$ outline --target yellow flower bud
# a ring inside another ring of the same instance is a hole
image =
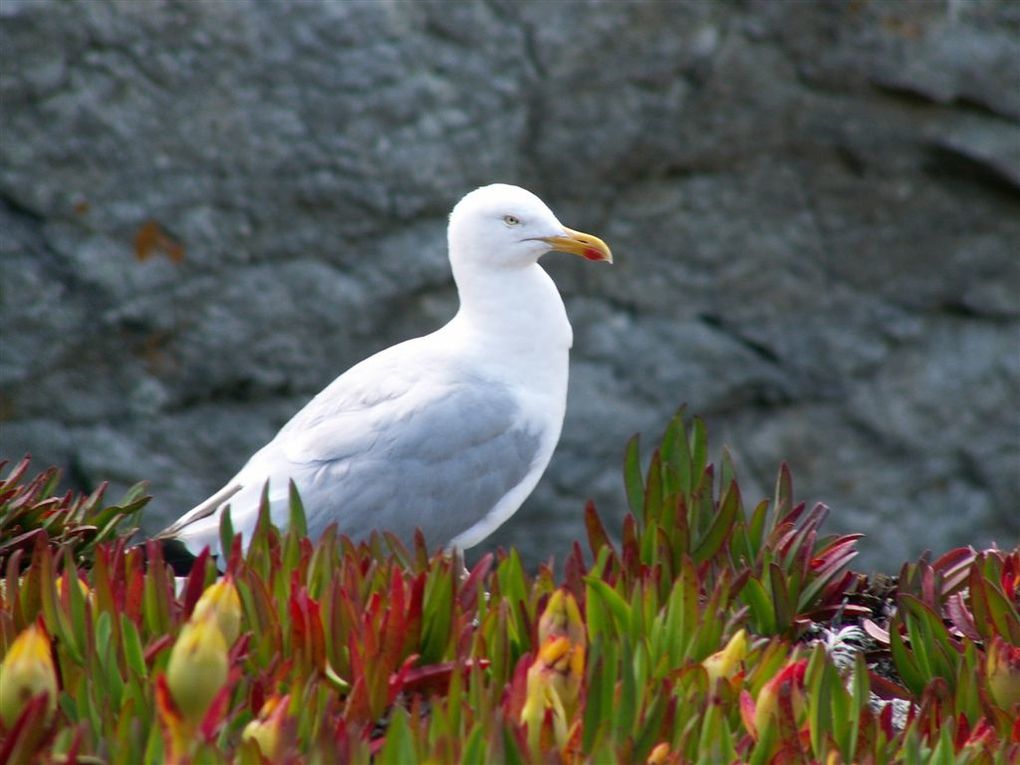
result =
[[[47,721],[55,711],[57,700],[57,677],[51,654],[49,638],[41,626],[34,624],[21,632],[10,646],[0,666],[0,717],[7,728],[14,724],[29,701],[40,693],[47,693]]]
[[[204,620],[210,615],[214,617],[228,647],[234,643],[240,633],[241,615],[241,603],[239,595],[231,577],[229,575],[206,588],[196,604],[190,620],[197,622]]]
[[[584,645],[576,646],[565,636],[549,638],[528,670],[526,698],[521,714],[521,722],[528,725],[532,749],[537,749],[547,710],[551,710],[554,737],[557,744],[561,746],[565,744],[570,723],[578,701],[584,669]]]
[[[986,659],[986,674],[990,692],[997,705],[1007,712],[1011,711],[1015,705],[1020,704],[1020,647],[1009,644],[1002,637],[995,635],[990,643]]]
[[[535,667],[539,668],[543,678],[556,693],[566,709],[572,711],[578,699],[584,672],[584,646],[574,644],[566,637],[551,638],[541,649]]]
[[[280,697],[272,696],[264,702],[257,718],[248,723],[242,733],[242,741],[255,741],[259,748],[263,757],[272,762],[280,759],[282,747],[282,730],[289,702],[289,696]]]
[[[189,621],[183,628],[172,650],[167,669],[167,681],[173,700],[182,716],[188,721],[194,723],[200,721],[216,696],[225,684],[228,674],[227,645],[215,618],[207,618],[197,621]]]
[[[541,659],[537,659],[528,670],[526,700],[521,712],[521,723],[527,725],[529,744],[533,751],[538,752],[545,748],[542,744],[543,738],[542,734],[548,711],[552,726],[553,737],[557,745],[561,746],[565,744],[567,739],[569,719],[560,696],[555,685],[549,680],[556,674],[549,672],[548,667]]]
[[[540,747],[541,735],[548,711],[552,720],[553,736],[558,745],[563,746],[568,738],[570,725],[577,707],[585,669],[586,633],[580,610],[573,595],[564,590],[557,590],[550,597],[538,625],[539,649],[536,657],[528,671],[526,697],[521,713],[521,723],[527,725],[531,748],[537,751]]]
[[[552,686],[569,714],[573,713],[584,674],[586,647],[586,631],[577,602],[572,594],[564,590],[557,590],[552,594],[540,619],[538,631],[539,649],[535,664],[541,667],[541,673]]]
[[[666,742],[661,742],[654,747],[650,753],[646,761],[646,765],[665,765],[668,761],[670,753],[670,745]]]
[[[550,637],[567,636],[572,643],[584,645],[586,639],[584,623],[576,600],[572,594],[564,590],[556,590],[550,597],[545,609],[539,621],[538,634],[538,642],[540,646],[545,645]]]
[[[738,671],[740,663],[746,658],[748,649],[747,636],[745,630],[741,629],[732,637],[723,649],[706,658],[702,663],[708,674],[710,687],[713,687],[718,679],[731,680]]]

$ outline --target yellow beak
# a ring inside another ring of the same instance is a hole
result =
[[[578,255],[592,261],[598,261],[613,262],[611,250],[605,242],[596,236],[566,228],[563,236],[542,237],[542,241],[546,242],[553,250]]]

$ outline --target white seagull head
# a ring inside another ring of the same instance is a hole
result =
[[[612,262],[611,250],[600,238],[564,227],[546,204],[534,194],[520,187],[504,184],[492,184],[474,190],[462,198],[451,212],[448,233],[451,258],[483,259],[486,267],[503,268],[520,268],[532,265],[546,252],[557,251],[575,254],[590,260]]]

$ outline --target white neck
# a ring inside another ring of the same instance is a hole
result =
[[[454,278],[459,290],[461,304],[457,315],[451,323],[485,338],[486,344],[500,346],[504,352],[527,355],[554,352],[565,353],[572,346],[572,332],[561,297],[553,281],[537,262],[527,266],[501,269],[471,267],[471,262],[457,259],[453,263]]]

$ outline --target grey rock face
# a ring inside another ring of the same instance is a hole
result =
[[[626,438],[640,430],[651,443],[680,402],[706,418],[715,443],[734,450],[749,499],[767,493],[780,460],[790,462],[801,498],[832,505],[831,530],[866,532],[864,566],[891,568],[925,548],[1017,542],[1020,519],[1020,11],[1010,0],[936,3],[438,3],[84,2],[5,0],[0,6],[2,133],[0,137],[0,388],[0,451],[9,458],[32,451],[38,467],[59,463],[78,487],[149,479],[156,498],[146,519],[154,530],[217,488],[312,395],[359,358],[445,322],[457,301],[445,259],[445,214],[464,191],[497,180],[527,185],[571,225],[600,234],[612,244],[618,265],[601,269],[553,255],[546,260],[566,299],[576,333],[567,421],[559,451],[534,496],[491,543],[518,544],[531,561],[565,553],[581,529],[581,504],[592,496],[614,528],[624,507],[619,464]]]

